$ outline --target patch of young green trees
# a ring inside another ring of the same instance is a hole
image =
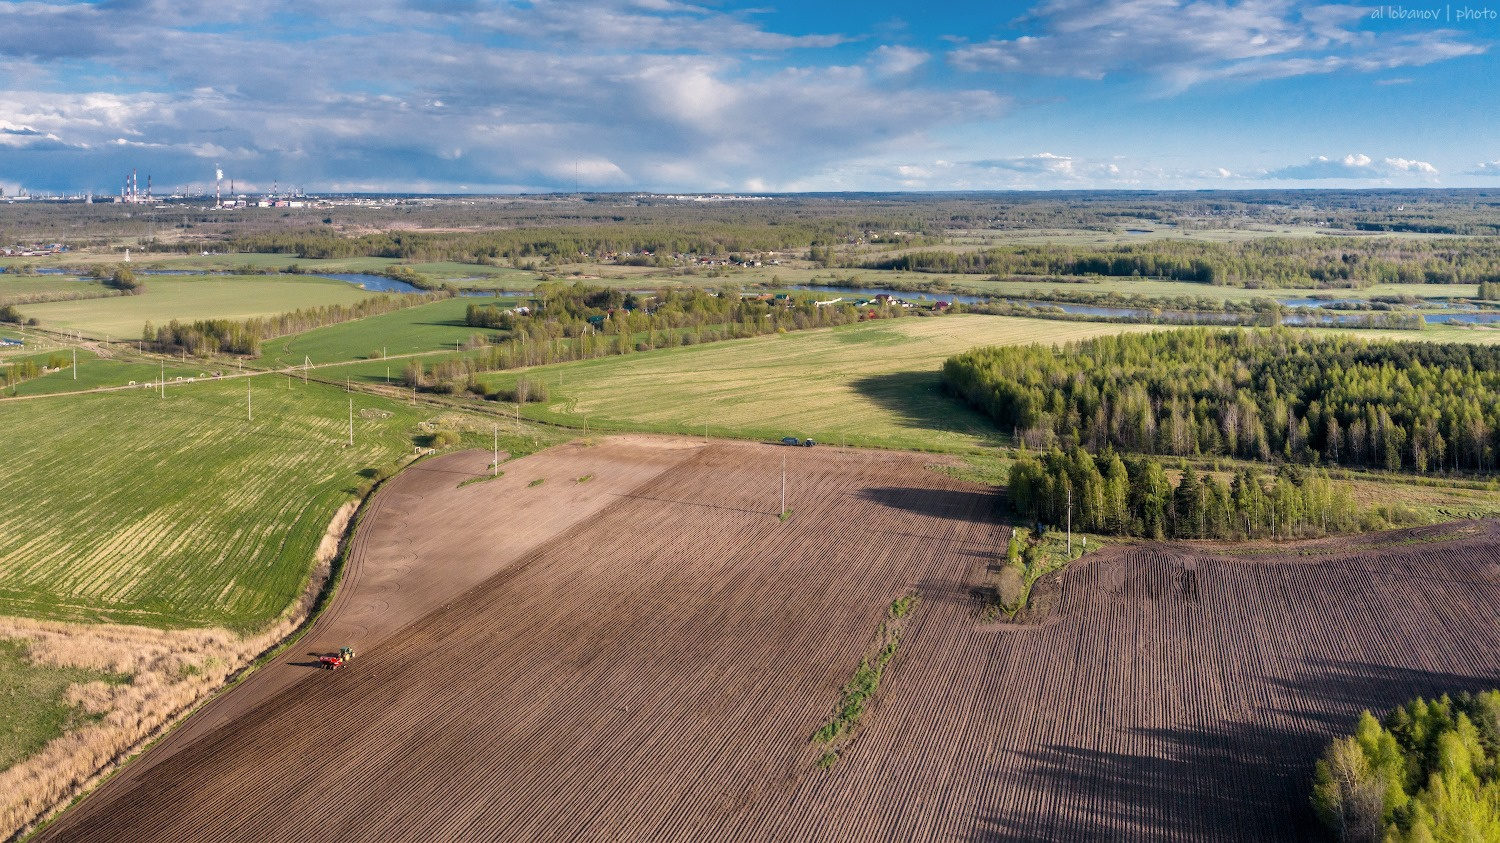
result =
[[[1500,840],[1500,690],[1428,701],[1419,698],[1397,708],[1380,721],[1368,711],[1364,712],[1353,735],[1335,740],[1316,765],[1311,803],[1324,823],[1342,842],[1384,841],[1388,843],[1435,843]]]
[[[1076,445],[1067,451],[1055,448],[1041,454],[1023,451],[1010,469],[1008,495],[1015,512],[1026,521],[1055,525],[1068,524],[1071,503],[1071,527],[1078,531],[1154,538],[1227,539],[1308,537],[1384,525],[1365,522],[1347,492],[1318,470],[1285,465],[1271,475],[1246,469],[1235,472],[1227,484],[1211,474],[1184,467],[1174,485],[1161,461],[1149,456],[1123,458],[1110,448],[1096,457]]]
[[[1423,473],[1441,470],[1494,470],[1500,441],[1500,348],[1475,345],[1363,340],[1282,329],[1267,331],[1170,331],[1089,339],[1057,349],[1043,345],[978,348],[948,360],[944,366],[945,385],[1033,448],[1081,445],[1095,452],[1109,446],[1131,453],[1226,456],[1265,461],[1366,466]]]

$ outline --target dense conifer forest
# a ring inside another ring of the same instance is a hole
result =
[[[945,384],[1032,448],[1079,444],[1094,452],[1110,446],[1130,453],[1221,456],[1312,465],[1365,466],[1422,473],[1495,470],[1500,422],[1500,348],[1476,345],[1372,341],[1279,329],[1268,331],[1173,331],[1095,338],[1056,349],[1043,345],[979,348],[945,361]]]

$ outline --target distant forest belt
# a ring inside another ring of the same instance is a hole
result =
[[[1500,281],[1500,238],[1395,239],[1387,238],[1312,237],[1308,238],[1266,238],[1230,243],[1195,240],[1154,240],[1137,244],[1090,246],[1051,244],[1005,246],[971,251],[920,251],[865,261],[859,265],[869,269],[1028,276],[1096,276],[1161,279],[1217,285],[1287,288],[1360,288],[1378,284],[1409,283],[1446,284]]]
[[[1424,473],[1443,470],[1493,471],[1500,453],[1500,405],[1482,398],[1500,391],[1500,349],[1478,345],[1364,340],[1280,329],[1254,332],[1184,330],[1099,337],[1065,345],[1059,354],[1047,345],[978,348],[945,361],[943,376],[948,387],[1032,447],[1078,444],[1095,451],[1108,446],[1135,453],[1226,456],[1265,461],[1275,458],[1306,464],[1367,466]]]

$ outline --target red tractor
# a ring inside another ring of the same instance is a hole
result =
[[[325,669],[332,670],[339,668],[354,658],[354,651],[352,647],[345,646],[340,649],[338,655],[325,655],[320,657],[319,662],[320,666]]]

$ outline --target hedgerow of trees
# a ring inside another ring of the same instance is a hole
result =
[[[1335,740],[1316,765],[1312,796],[1313,806],[1327,827],[1343,842],[1423,843],[1500,840],[1500,690],[1427,701],[1420,698],[1394,709],[1381,722],[1365,710],[1353,735]]]
[[[197,320],[186,324],[173,318],[167,325],[156,327],[149,321],[143,326],[142,346],[159,352],[178,353],[206,356],[217,353],[258,356],[261,342],[268,339],[429,303],[448,294],[428,294],[379,295],[349,305],[335,304],[302,309],[269,317],[257,317],[239,321],[224,319]]]
[[[1254,288],[1318,287],[1323,288],[1361,288],[1380,283],[1479,283],[1500,281],[1500,238],[1407,240],[1326,237],[1305,238],[1267,238],[1228,243],[1199,240],[1158,239],[1136,244],[1105,246],[1042,244],[1007,246],[971,251],[919,251],[863,262],[865,268],[928,272],[1039,276],[1100,276],[1126,278],[1153,278],[1195,283]]]
[[[1363,519],[1346,491],[1320,471],[1285,465],[1270,476],[1246,469],[1236,471],[1228,483],[1186,465],[1174,486],[1162,461],[1148,456],[1124,457],[1109,448],[1096,457],[1076,445],[1066,451],[1054,447],[1041,455],[1023,450],[1009,471],[1008,498],[1014,510],[1023,520],[1055,525],[1068,524],[1070,504],[1072,529],[1100,533],[1142,536],[1154,539],[1228,539],[1308,537],[1385,525]]]
[[[811,295],[794,295],[780,299],[745,297],[733,286],[714,291],[697,288],[669,288],[647,295],[576,283],[551,282],[537,286],[528,314],[475,302],[467,308],[467,321],[472,327],[508,331],[499,343],[480,335],[469,345],[478,351],[430,364],[414,360],[402,375],[404,385],[448,394],[464,389],[483,394],[486,389],[476,376],[486,372],[783,332],[847,324],[869,318],[888,318],[906,315],[900,307],[855,308],[850,302],[819,307]]]
[[[1033,448],[1079,444],[1095,452],[1109,445],[1130,453],[1223,456],[1313,464],[1367,466],[1424,473],[1443,469],[1493,471],[1500,442],[1500,348],[1475,345],[1377,341],[1278,329],[1267,331],[1173,331],[1095,338],[1055,348],[1041,345],[977,348],[944,362],[944,384]]]

